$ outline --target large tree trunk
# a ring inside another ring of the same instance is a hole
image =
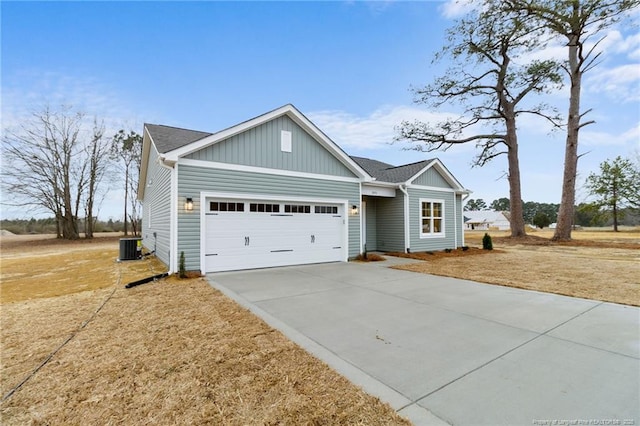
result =
[[[518,146],[515,119],[506,119],[507,132],[508,158],[509,175],[508,177],[510,189],[510,217],[511,237],[521,237],[526,236],[523,214],[523,208],[521,192],[520,172],[518,152]]]
[[[575,204],[575,191],[577,171],[578,155],[578,139],[580,127],[580,105],[581,83],[582,72],[579,65],[578,58],[578,51],[577,36],[569,43],[569,54],[570,78],[571,82],[566,144],[565,149],[565,157],[561,203],[559,209],[556,229],[552,240],[557,241],[567,241],[571,240],[571,234],[573,223]]]

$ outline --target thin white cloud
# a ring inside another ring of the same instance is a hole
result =
[[[89,117],[96,117],[104,122],[108,132],[115,132],[124,125],[130,125],[137,129],[142,125],[134,118],[135,114],[123,104],[123,96],[108,85],[92,77],[69,75],[57,72],[24,71],[13,75],[3,77],[2,110],[2,129],[15,129],[28,117],[35,112],[40,112],[47,105],[55,109],[63,105],[84,113]]]
[[[382,106],[366,116],[360,116],[343,111],[335,110],[315,111],[307,114],[312,121],[330,137],[343,148],[360,150],[369,149],[382,149],[387,148],[397,134],[396,127],[400,125],[402,121],[411,121],[418,120],[422,122],[435,123],[452,116],[451,114],[430,112],[425,109],[411,106]]]
[[[611,68],[597,68],[593,70],[593,74],[588,74],[585,82],[588,90],[594,93],[605,93],[608,97],[624,102],[635,102],[640,101],[640,62],[633,64],[626,64]]]
[[[640,122],[633,127],[619,134],[617,134],[606,132],[595,132],[586,130],[580,131],[580,142],[586,146],[623,146],[629,144],[635,144],[636,146],[640,146]]]
[[[455,19],[463,16],[472,10],[478,7],[478,2],[474,2],[474,0],[446,0],[440,7],[440,11],[442,15],[446,18],[451,19]]]

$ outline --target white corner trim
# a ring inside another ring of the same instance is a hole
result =
[[[178,269],[178,256],[177,252],[178,248],[178,217],[177,213],[178,207],[178,175],[177,164],[174,168],[170,168],[171,196],[170,209],[171,207],[170,216],[170,243],[169,272],[170,274],[175,273]]]
[[[178,164],[197,167],[245,172],[266,174],[282,176],[308,178],[333,181],[359,183],[362,179],[355,177],[348,177],[328,175],[294,171],[279,169],[273,169],[261,167],[235,164],[200,160],[189,159],[181,158]]]
[[[405,239],[404,248],[403,252],[408,252],[410,249],[410,217],[409,206],[410,208],[409,199],[409,194],[406,185],[399,185],[399,189],[404,195],[404,241]]]
[[[454,222],[454,248],[456,249],[458,248],[457,241],[457,228],[458,222],[457,224],[458,219],[456,202],[457,194],[454,193],[453,202]]]

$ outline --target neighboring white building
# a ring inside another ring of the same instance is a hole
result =
[[[508,212],[484,211],[463,211],[464,216],[465,230],[488,230],[492,229],[503,230],[510,230],[510,222],[508,217],[509,213]]]

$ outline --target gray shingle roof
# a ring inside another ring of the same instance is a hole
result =
[[[352,156],[351,158],[374,178],[379,181],[394,183],[400,183],[405,182],[431,163],[434,159],[430,159],[404,165],[399,166],[395,166],[375,160],[359,157]]]
[[[159,153],[165,153],[176,149],[211,135],[211,133],[196,131],[161,125],[149,124],[144,124],[152,138]]]

